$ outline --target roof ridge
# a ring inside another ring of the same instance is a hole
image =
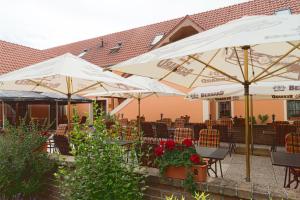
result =
[[[35,48],[28,46],[24,46],[26,45],[15,43],[17,42],[12,42],[1,39],[0,40],[0,44],[2,42],[11,44],[12,45],[16,45],[21,47],[28,48],[34,50],[40,51],[43,52],[43,51],[44,50]]]
[[[64,44],[57,46],[52,47],[44,49],[42,49],[42,51],[46,51],[57,48],[74,44],[88,41],[89,40],[100,39],[104,37],[108,37],[108,36],[120,33],[125,32],[131,31],[137,29],[141,29],[145,27],[151,26],[159,24],[173,21],[183,19],[186,15],[185,16],[172,19],[167,20],[154,23],[141,26],[129,29],[119,31],[110,33],[103,35],[98,36],[96,37],[85,39],[78,41],[73,42]]]

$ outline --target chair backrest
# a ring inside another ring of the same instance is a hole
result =
[[[216,120],[205,120],[205,123],[208,129],[212,127],[212,126],[216,124]]]
[[[285,140],[285,148],[287,152],[292,153],[300,153],[300,134],[292,133],[290,133],[286,135]]]
[[[121,126],[127,126],[128,124],[128,119],[127,118],[123,118],[119,120]]]
[[[176,128],[174,132],[174,141],[177,143],[181,144],[184,139],[192,139],[193,137],[193,130],[190,128]]]
[[[220,145],[220,135],[218,130],[214,129],[202,129],[199,134],[199,146],[209,147],[213,147],[218,148]]]
[[[176,119],[175,120],[175,128],[184,128],[185,126],[186,120],[183,118],[178,118]]]
[[[217,121],[218,126],[219,125],[224,125],[228,127],[229,129],[232,128],[233,124],[233,122],[231,118],[223,118]]]
[[[215,129],[219,131],[220,137],[220,141],[224,142],[228,142],[228,133],[229,127],[227,125],[223,124],[222,125],[220,124],[216,124],[218,125],[214,125],[213,124],[212,129]]]
[[[159,138],[169,138],[169,136],[167,124],[163,123],[156,123],[156,137]]]
[[[73,155],[69,152],[71,152],[71,150],[68,139],[66,136],[62,135],[54,135],[53,138],[55,146],[58,150],[59,150],[60,154],[65,155]]]
[[[141,125],[141,129],[143,133],[143,137],[155,137],[153,129],[152,124],[151,122],[142,122]]]
[[[276,143],[277,143],[276,145],[284,146],[285,144],[285,138],[287,134],[291,133],[295,133],[296,131],[296,126],[288,124],[275,124],[276,138]]]
[[[237,127],[245,126],[245,118],[241,118],[235,117],[233,120],[233,124],[236,128]]]
[[[161,121],[161,123],[164,123],[168,126],[166,127],[171,127],[172,123],[172,122],[171,118],[163,118]]]
[[[200,130],[204,129],[208,129],[207,128],[206,124],[202,123],[195,123],[193,124],[189,127],[193,128],[193,134],[194,132],[193,137],[193,139],[198,141],[199,139],[199,134]]]
[[[299,127],[300,127],[300,121],[294,121],[293,124],[294,126]]]
[[[55,135],[64,135],[62,136],[66,135],[68,127],[68,125],[66,124],[59,124],[55,132]]]

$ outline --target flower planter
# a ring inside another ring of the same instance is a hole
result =
[[[165,171],[164,176],[168,178],[179,179],[183,180],[186,179],[187,172],[187,168],[183,166],[177,166],[179,167],[173,166],[169,166]]]
[[[184,178],[185,180],[190,169],[194,176],[194,181],[199,182],[206,182],[207,178],[207,165],[194,165],[189,169],[183,166],[175,167],[177,166],[171,166],[167,167],[166,172],[165,170],[164,176],[168,178],[169,178],[184,180]]]
[[[194,176],[194,180],[197,182],[206,182],[207,180],[207,165],[196,165],[192,167],[192,169]]]

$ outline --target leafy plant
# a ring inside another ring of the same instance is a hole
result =
[[[74,199],[78,200],[83,199],[96,200],[100,199],[107,200],[123,200],[142,199],[142,193],[144,180],[144,176],[135,173],[140,170],[138,163],[133,159],[135,152],[134,150],[135,144],[133,144],[129,147],[125,148],[120,146],[117,141],[119,134],[106,129],[105,122],[105,116],[103,112],[98,112],[98,114],[94,116],[93,131],[89,129],[80,129],[75,126],[74,130],[71,134],[71,142],[76,148],[74,149],[75,155],[75,163],[73,169],[65,167],[59,169],[57,176],[61,183],[60,187],[63,199]],[[130,162],[126,162],[123,156],[128,154],[127,150],[130,150]],[[95,105],[95,113],[97,113],[98,109]]]
[[[257,122],[255,116],[252,116],[252,122],[253,124],[257,124]],[[250,118],[251,120],[251,117]]]
[[[259,114],[258,117],[258,118],[261,122],[261,124],[265,124],[268,120],[269,118],[268,114],[263,115]]]
[[[206,164],[199,155],[198,155],[196,150],[191,139],[184,139],[182,143],[183,144],[176,144],[173,140],[161,141],[159,146],[154,149],[155,155],[156,155],[156,159],[155,161],[159,169],[161,175],[163,175],[168,167],[171,166],[179,167],[182,166],[186,167],[188,170],[191,166],[196,165],[206,165]],[[191,192],[195,192],[196,190],[196,185],[193,178],[193,174],[189,169],[188,171],[187,178],[184,180],[183,185],[187,190]]]
[[[204,192],[202,193],[201,194],[196,192],[194,196],[193,195],[193,199],[198,200],[208,200],[208,195],[209,197],[208,193],[207,196]],[[166,196],[166,200],[178,200],[178,198],[173,196],[174,195],[167,197]],[[181,200],[185,200],[185,199],[182,195]]]
[[[47,182],[47,175],[54,170],[54,162],[50,160],[47,153],[42,150],[47,140],[47,131],[41,130],[39,129],[37,124],[31,123],[27,126],[25,123],[24,119],[18,127],[6,123],[5,133],[0,136],[0,193],[5,196],[0,199],[6,198],[10,199],[18,196],[19,198],[34,197],[43,187]]]

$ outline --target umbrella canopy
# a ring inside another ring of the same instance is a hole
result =
[[[250,149],[249,142],[250,138],[249,131],[249,85],[259,81],[273,81],[300,80],[300,14],[296,15],[287,15],[259,16],[245,17],[197,34],[149,52],[111,67],[110,69],[128,73],[151,77],[156,79],[169,81],[189,88],[204,85],[220,85],[232,83],[239,83],[244,85],[245,103],[245,127],[246,159],[246,180],[250,182]]]
[[[271,99],[300,99],[300,81],[286,81],[282,82],[261,82],[249,85],[249,94],[253,96],[256,99],[262,99],[266,100]],[[218,86],[208,86],[198,87],[189,92],[186,97],[188,99],[195,99],[214,100],[218,101],[231,100],[240,100],[244,99],[244,86],[240,84],[229,84],[227,85],[223,85],[222,87]]]
[[[70,108],[71,96],[78,94],[82,94],[88,90],[90,91],[94,89],[105,91],[121,89],[128,89],[137,88],[137,86],[125,79],[115,74],[108,71],[103,72],[103,69],[80,58],[69,53],[26,67],[20,69],[0,76],[0,90],[9,90],[13,88],[14,90],[48,92],[55,92],[63,95],[67,95],[68,101],[68,121],[70,126]]]
[[[160,82],[154,79],[138,76],[132,76],[128,78],[127,78],[130,82],[135,84],[139,86],[141,89],[131,90],[122,90],[116,91],[102,92],[94,91],[96,92],[86,94],[85,96],[107,96],[125,98],[129,98],[142,99],[147,97],[151,95],[162,96],[185,96],[185,93],[179,91]]]
[[[143,99],[153,95],[158,96],[185,96],[186,94],[166,85],[154,79],[138,76],[129,76],[131,77],[127,78],[131,82],[139,86],[142,89],[134,90],[113,91],[107,92],[109,93],[103,92],[96,92],[87,94],[84,96],[93,96],[112,97],[129,98],[133,98],[138,100],[138,132],[140,132],[140,103],[141,99]]]
[[[29,91],[25,91],[5,90],[0,90],[0,100],[5,101],[67,101],[67,96],[65,95],[54,93],[48,93],[42,92],[44,93],[39,92]],[[78,95],[73,95],[71,99],[72,102],[86,103],[90,103],[91,101],[90,99],[82,97]]]
[[[285,15],[283,16],[259,16],[245,17],[228,23],[159,48],[111,67],[110,69],[138,75],[151,77],[156,79],[169,81],[189,88],[198,86],[209,85],[217,85],[235,82],[241,83],[245,82],[245,71],[243,66],[247,60],[247,64],[249,63],[247,82],[267,81],[296,80],[300,80],[300,48],[300,15]],[[244,58],[244,49],[247,49],[249,59]]]
[[[106,71],[99,67],[80,58],[69,53],[26,67],[20,69],[0,76],[0,90],[7,90],[11,89],[25,91],[55,92],[66,95],[81,94],[88,90],[90,91],[94,89],[105,91],[121,89],[129,89],[136,88],[136,86],[120,76],[116,74]]]

